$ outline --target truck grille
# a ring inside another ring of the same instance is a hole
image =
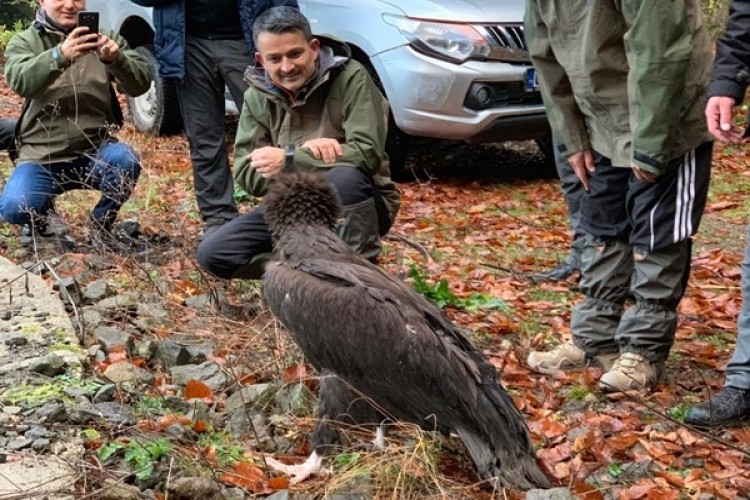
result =
[[[489,60],[497,60],[509,62],[522,62],[526,63],[530,62],[527,44],[526,44],[523,25],[519,24],[511,25],[478,25],[474,27],[483,34],[490,44],[490,52],[487,57]]]

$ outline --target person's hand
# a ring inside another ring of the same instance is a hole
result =
[[[717,140],[732,143],[738,143],[742,142],[744,131],[739,127],[732,125],[732,110],[735,104],[734,98],[726,96],[714,96],[709,99],[705,111],[706,119],[709,131]]]
[[[110,64],[116,61],[120,52],[120,47],[116,42],[107,36],[100,34],[96,53],[100,60],[101,61],[106,64]]]
[[[96,33],[88,33],[88,27],[76,27],[69,34],[60,46],[60,53],[68,61],[72,62],[92,51],[97,50],[99,35]]]
[[[265,146],[252,151],[247,157],[251,167],[257,171],[265,178],[272,178],[281,172],[283,168],[285,155],[284,149],[271,146]]]
[[[635,163],[631,163],[631,167],[636,178],[640,181],[644,182],[653,183],[656,181],[657,175],[651,172],[641,168],[637,165]]]
[[[341,144],[336,139],[328,138],[319,138],[306,141],[301,147],[309,149],[316,160],[322,160],[327,164],[331,164],[335,162],[337,158],[343,155],[343,150]]]
[[[588,182],[589,173],[593,173],[595,170],[595,165],[592,150],[583,150],[572,155],[567,158],[576,175],[582,183],[585,190],[589,191],[589,180]]]

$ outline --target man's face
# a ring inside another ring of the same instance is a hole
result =
[[[291,91],[295,92],[302,88],[314,75],[316,71],[316,62],[319,56],[320,41],[314,38],[308,43],[301,32],[295,30],[281,34],[276,34],[265,32],[258,35],[256,60],[262,64],[274,82]]]
[[[76,17],[78,12],[84,10],[86,5],[86,0],[39,0],[40,5],[45,11],[47,15],[51,20],[62,28],[71,29],[76,27]]]

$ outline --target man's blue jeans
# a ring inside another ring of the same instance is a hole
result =
[[[750,390],[750,224],[747,230],[747,235],[744,260],[742,264],[742,276],[741,280],[742,302],[742,306],[738,320],[738,330],[735,348],[734,352],[726,368],[726,380],[725,385],[745,390]]]
[[[106,229],[112,225],[122,204],[129,198],[140,174],[141,169],[138,155],[131,146],[120,142],[110,142],[74,160],[43,165],[32,162],[19,163],[12,172],[0,197],[0,216],[9,222],[15,224],[30,224],[32,215],[45,216],[53,206],[55,197],[67,191],[80,189],[101,191],[102,196],[92,211],[92,219]]]

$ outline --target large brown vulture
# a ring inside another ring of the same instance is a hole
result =
[[[310,173],[281,174],[263,201],[278,260],[267,265],[263,281],[264,296],[270,309],[290,333],[308,360],[322,373],[332,373],[342,380],[321,389],[320,424],[313,438],[313,453],[304,465],[282,467],[276,460],[271,463],[301,480],[318,470],[329,439],[333,439],[325,421],[348,412],[347,403],[358,393],[366,395],[390,418],[414,423],[426,429],[458,433],[483,478],[496,478],[500,484],[524,489],[549,486],[549,481],[538,467],[534,447],[522,416],[496,378],[495,371],[469,339],[433,304],[405,284],[359,256],[333,233],[339,212],[338,198],[333,188],[320,176]]]

